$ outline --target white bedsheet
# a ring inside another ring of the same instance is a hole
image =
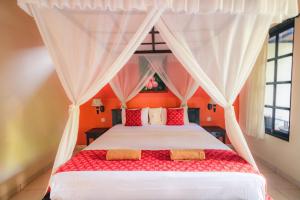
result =
[[[192,148],[215,149],[231,149],[220,141],[210,134],[206,132],[203,128],[196,124],[190,123],[192,124],[181,126],[151,125],[144,126],[128,127],[130,126],[117,125],[112,128],[91,144],[84,149],[87,150],[106,149],[119,148],[127,148],[149,150],[158,150],[180,148]]]
[[[135,172],[113,171],[80,171],[76,172],[65,172],[54,175],[51,184],[51,200],[73,200],[120,199],[124,200],[135,199],[151,199],[186,200],[190,199],[229,200],[239,199],[256,200],[262,200],[265,196],[265,179],[258,175],[245,173],[227,172]],[[87,150],[122,148],[129,148],[149,150],[154,150],[178,148],[228,149],[228,147],[208,133],[202,128],[195,124],[181,126],[163,126],[165,125],[134,127],[127,127],[120,125],[115,126],[108,131],[87,147],[84,149]]]

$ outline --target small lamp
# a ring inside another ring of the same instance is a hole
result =
[[[209,110],[213,109],[213,112],[216,112],[216,104],[213,99],[210,98],[210,100],[207,106],[208,111]]]
[[[93,98],[92,105],[91,106],[96,108],[96,111],[98,115],[99,113],[100,112],[104,112],[104,106],[100,98],[95,98],[94,100]]]

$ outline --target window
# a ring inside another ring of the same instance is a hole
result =
[[[266,133],[282,139],[287,141],[289,140],[290,124],[291,98],[292,72],[293,49],[294,29],[294,19],[290,19],[272,28],[269,32],[268,55],[266,70],[265,102],[264,118],[265,122],[265,129]]]

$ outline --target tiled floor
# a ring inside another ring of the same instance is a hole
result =
[[[23,190],[11,198],[11,200],[41,200],[43,196],[47,186],[51,172],[50,168],[47,172],[42,175],[38,177],[32,182],[26,186]]]
[[[262,173],[263,173],[267,180],[268,186],[268,190],[269,194],[273,197],[274,200],[300,200],[300,188],[293,184],[288,181],[280,176],[276,174],[270,169],[266,166],[260,162],[257,163]],[[44,174],[39,177],[30,184],[24,188],[25,189],[20,192],[10,199],[12,200],[41,200],[50,175],[50,170]]]
[[[267,180],[268,192],[273,199],[276,200],[300,200],[300,188],[295,185],[284,178],[275,173],[269,168],[262,163],[258,161],[256,161],[261,172],[266,178]]]

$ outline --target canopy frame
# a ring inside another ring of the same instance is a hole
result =
[[[167,44],[164,42],[157,42],[156,39],[156,35],[159,34],[159,31],[155,30],[154,27],[153,27],[149,33],[151,36],[151,42],[145,42],[141,43],[142,47],[144,45],[151,45],[151,50],[139,50],[135,51],[135,54],[158,54],[163,53],[161,54],[168,53],[172,53],[172,51],[168,49],[158,49],[157,50],[156,45]]]

